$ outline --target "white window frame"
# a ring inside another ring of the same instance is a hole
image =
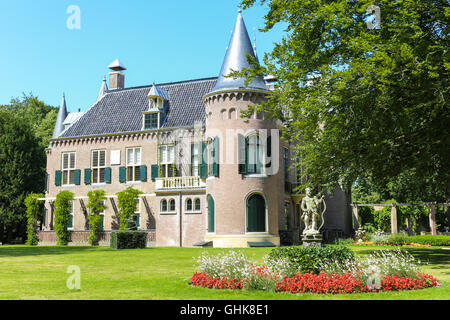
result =
[[[169,176],[169,165],[173,166],[175,163],[175,145],[173,144],[164,144],[166,145],[161,145],[159,146],[160,158],[160,164],[163,178],[171,177],[175,176],[173,170],[172,172],[172,176]],[[165,150],[165,153],[162,151]]]
[[[126,148],[126,182],[140,182],[140,169],[142,162],[142,148],[140,147],[128,147],[130,148]],[[129,160],[129,150],[132,150],[133,158]],[[136,170],[139,170],[139,179],[136,179]],[[139,161],[137,161],[137,150],[139,150]]]
[[[61,157],[61,185],[64,186],[74,186],[75,184],[75,177],[74,177],[76,169],[76,152],[62,152]],[[66,154],[67,156],[67,167],[64,166],[64,158]],[[73,168],[71,165],[71,158],[73,154]],[[67,179],[64,179],[66,175]],[[72,181],[73,183],[70,182]]]
[[[91,174],[92,184],[105,184],[106,180],[105,181],[106,161],[106,149],[103,149],[99,150],[92,150],[91,155]],[[103,151],[104,155],[104,163],[102,166],[100,163],[100,155]],[[94,153],[98,153],[97,158],[97,164],[94,164]],[[103,171],[103,181],[101,181],[102,173]],[[94,172],[97,170],[97,173]],[[96,177],[96,182],[95,180]]]

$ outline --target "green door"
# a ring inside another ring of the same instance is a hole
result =
[[[251,196],[248,200],[247,205],[247,232],[266,232],[266,215],[265,200],[260,194],[256,194]]]
[[[215,232],[215,206],[213,197],[210,195],[207,196],[208,210],[208,232],[212,233]]]

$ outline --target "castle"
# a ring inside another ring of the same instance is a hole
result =
[[[96,101],[86,112],[67,113],[65,96],[61,104],[53,137],[47,151],[47,183],[45,201],[46,212],[42,237],[53,232],[54,209],[53,202],[60,191],[69,190],[75,195],[69,228],[74,235],[87,229],[86,195],[90,190],[103,189],[107,195],[107,208],[103,214],[102,228],[107,232],[117,228],[117,193],[130,186],[143,192],[137,200],[135,220],[139,229],[148,230],[156,246],[202,246],[229,247],[268,246],[298,243],[302,226],[299,206],[302,196],[294,191],[299,176],[297,170],[291,166],[293,162],[292,145],[280,138],[278,129],[284,124],[262,112],[256,112],[243,119],[240,112],[264,100],[271,90],[277,90],[272,78],[255,77],[247,86],[244,78],[226,77],[231,71],[249,67],[246,53],[257,59],[256,52],[250,40],[242,15],[239,11],[233,33],[218,77],[175,82],[128,88],[125,87],[125,68],[118,59],[110,65],[109,89],[105,78]],[[347,234],[352,231],[348,194],[337,189],[334,197],[328,199],[324,230]]]

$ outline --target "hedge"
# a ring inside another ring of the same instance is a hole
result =
[[[354,254],[347,246],[334,246],[312,247],[307,247],[305,248],[297,246],[293,246],[289,247],[282,247],[274,249],[269,253],[269,259],[274,261],[287,258],[294,269],[299,272],[303,273],[310,272],[318,275],[321,270],[320,263],[327,261],[332,262],[330,261],[342,262],[349,259],[354,259]]]
[[[113,249],[128,249],[145,248],[147,244],[147,240],[148,234],[146,231],[112,231],[110,237],[110,247]]]
[[[382,243],[389,245],[405,245],[415,243],[426,245],[439,246],[450,246],[450,236],[442,235],[423,235],[409,236],[401,234],[395,234],[397,235],[392,235],[386,238]]]

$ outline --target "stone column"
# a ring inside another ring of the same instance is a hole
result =
[[[359,229],[359,223],[358,206],[354,204],[352,205],[353,207],[352,209],[353,213],[354,229],[355,231]]]
[[[406,220],[406,226],[408,231],[408,235],[411,236],[412,234],[412,229],[411,231],[412,225],[410,217],[407,217]]]
[[[391,232],[392,234],[396,234],[398,233],[397,220],[397,208],[395,204],[392,204],[391,209]]]
[[[434,204],[430,204],[428,205],[429,211],[429,220],[430,230],[432,235],[437,235],[436,224],[436,205]]]

